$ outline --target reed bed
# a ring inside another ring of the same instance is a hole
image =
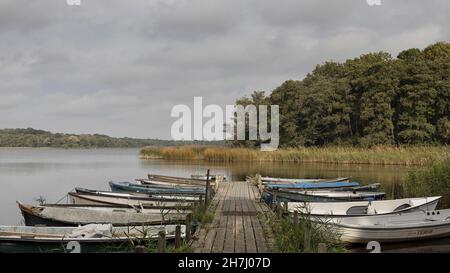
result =
[[[351,147],[306,147],[281,149],[271,152],[263,152],[257,149],[198,146],[181,146],[179,147],[146,147],[141,150],[141,158],[157,158],[173,160],[203,160],[211,162],[235,162],[246,161],[299,163],[306,162],[324,163],[347,164],[402,165],[429,165],[450,160],[450,146],[406,146],[402,147],[386,146],[380,146],[371,148]]]
[[[429,196],[443,196],[439,203],[439,208],[450,208],[450,160],[444,162],[436,164],[432,166],[422,170],[416,170],[410,171],[407,178],[404,183],[404,189],[407,195],[412,197]]]

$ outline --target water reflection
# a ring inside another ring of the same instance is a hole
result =
[[[0,195],[0,224],[17,224],[21,219],[14,201],[33,202],[38,196],[44,196],[50,202],[55,202],[76,186],[104,190],[108,190],[107,182],[112,180],[121,181],[129,181],[135,178],[144,177],[149,173],[177,176],[189,176],[193,174],[205,174],[208,168],[214,173],[223,173],[233,180],[243,180],[245,176],[259,173],[265,176],[284,177],[294,178],[299,177],[311,178],[322,177],[336,177],[351,176],[353,180],[363,183],[382,183],[382,190],[386,191],[389,197],[396,196],[392,193],[396,185],[402,182],[411,167],[389,166],[355,165],[277,163],[259,162],[219,163],[206,163],[202,161],[182,161],[140,160],[137,149],[96,149],[92,150],[40,149],[0,149],[0,181],[2,188]]]
[[[417,241],[398,243],[394,243],[384,244],[381,245],[381,253],[446,253],[450,252],[450,238],[445,238],[441,239],[436,239],[417,242]],[[366,253],[371,251],[367,250],[365,246],[354,246],[351,249],[352,252],[359,253]]]
[[[415,167],[393,166],[356,165],[278,163],[258,162],[220,163],[208,163],[201,161],[183,161],[139,160],[138,149],[107,149],[85,150],[45,149],[0,149],[0,185],[2,189],[0,193],[0,224],[17,224],[21,222],[21,217],[15,201],[34,202],[35,197],[44,196],[48,202],[55,202],[75,187],[82,187],[103,190],[109,190],[107,182],[112,180],[119,181],[131,181],[136,178],[145,177],[147,173],[151,173],[176,176],[189,176],[193,174],[205,174],[208,168],[214,173],[223,173],[233,180],[242,180],[248,175],[259,173],[265,176],[297,178],[297,177],[312,178],[322,177],[326,178],[351,176],[353,180],[363,184],[380,183],[389,198],[402,196],[401,184],[410,170]],[[385,251],[411,250],[412,251],[437,252],[449,250],[450,239],[436,241],[383,246]],[[360,249],[356,248],[355,251],[367,252],[366,248]]]

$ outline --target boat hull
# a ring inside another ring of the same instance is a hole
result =
[[[435,197],[413,198],[398,199],[393,200],[341,202],[333,204],[326,202],[322,203],[318,202],[309,203],[301,202],[288,202],[288,211],[291,212],[297,211],[300,213],[306,213],[311,216],[324,217],[328,219],[332,219],[346,217],[374,216],[403,213],[419,211],[431,211],[435,210],[441,197]]]
[[[334,202],[357,201],[367,201],[382,200],[386,194],[382,193],[377,193],[359,194],[349,195],[345,197],[331,197],[318,195],[304,194],[297,192],[292,192],[276,191],[278,192],[263,191],[262,197],[267,203],[286,202]]]
[[[114,208],[109,206],[105,207],[93,206],[52,205],[42,206],[38,206],[24,205],[19,203],[19,209],[21,210],[24,220],[26,226],[53,226],[57,227],[66,226],[76,226],[90,224],[110,224],[120,226],[158,225],[165,224],[185,222],[185,218],[189,211],[185,210],[180,211],[172,210],[144,209],[140,211],[121,207]]]
[[[294,183],[280,184],[276,183],[272,184],[268,184],[265,186],[269,189],[294,189],[298,190],[329,189],[336,189],[349,188],[361,186],[356,182],[317,182],[315,183]]]
[[[102,191],[92,190],[81,188],[75,188],[75,192],[79,194],[83,194],[99,196],[110,197],[114,197],[130,199],[149,199],[153,200],[158,199],[164,201],[189,202],[199,202],[201,195],[155,195],[145,193],[127,192],[122,192]]]
[[[68,196],[70,204],[79,205],[102,205],[121,206],[151,208],[165,207],[170,208],[188,208],[192,206],[195,202],[188,202],[172,200],[162,199],[140,198],[125,198],[110,196],[109,197],[97,195],[81,194],[73,193],[69,193]]]
[[[79,231],[87,227],[42,227],[20,226],[0,226],[0,253],[30,253],[37,252],[41,253],[50,252],[67,252],[67,243],[74,241],[78,242],[81,247],[80,251],[84,253],[91,252],[101,252],[112,247],[119,249],[129,246],[132,241],[139,242],[143,240],[156,240],[158,236],[158,231],[164,230],[166,234],[166,239],[171,240],[175,238],[176,225],[167,225],[165,226],[142,226],[120,227],[108,227],[109,232],[103,236],[96,235],[94,236],[73,236],[74,232],[78,232],[78,234],[86,234]],[[181,238],[184,238],[186,234],[186,227],[181,224]]]
[[[318,179],[298,179],[282,178],[262,177],[261,176],[261,181],[264,183],[307,183],[326,182],[343,182],[348,181],[351,179],[349,177],[341,178],[322,179],[316,178]]]
[[[115,192],[123,192],[142,193],[154,195],[159,195],[163,194],[170,195],[204,195],[206,190],[204,189],[200,189],[174,188],[156,188],[148,186],[138,185],[130,183],[110,182],[109,184],[112,191]]]
[[[345,218],[328,221],[331,225],[334,225],[340,235],[342,241],[350,243],[366,243],[372,241],[376,241],[381,243],[386,242],[398,242],[424,240],[447,237],[450,236],[450,209],[445,210],[431,211],[419,211],[407,213],[401,213],[389,215],[368,216]],[[318,220],[312,217],[313,221]]]
[[[378,230],[367,230],[360,228],[339,227],[339,232],[341,234],[341,240],[348,243],[357,244],[365,244],[371,241],[376,241],[382,243],[404,242],[409,241],[426,240],[446,237],[450,236],[450,225],[442,225],[444,226],[413,228],[392,229]]]
[[[206,180],[191,178],[174,177],[170,176],[156,175],[152,174],[148,174],[148,179],[154,181],[173,183],[181,185],[187,185],[206,186]],[[216,181],[210,181],[210,185],[214,185]]]

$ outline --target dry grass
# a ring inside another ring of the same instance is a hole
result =
[[[148,147],[141,150],[141,154],[142,158],[157,158],[177,160],[205,160],[211,162],[231,162],[250,161],[273,162],[310,162],[325,163],[348,164],[366,164],[389,165],[429,165],[450,159],[450,147],[446,146],[422,146],[412,147],[408,146],[402,147],[381,146],[372,148],[344,147],[315,147],[301,148],[279,149],[273,152],[263,152],[257,149],[242,148],[181,146],[179,147]]]

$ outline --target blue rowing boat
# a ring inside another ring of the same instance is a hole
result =
[[[310,191],[276,190],[272,190],[264,189],[264,190],[261,196],[267,203],[288,202],[339,202],[362,201],[368,201],[383,200],[386,193],[380,192],[365,192],[341,191],[319,190]]]
[[[269,189],[309,189],[307,190],[315,189],[333,189],[351,187],[356,187],[360,185],[358,182],[320,182],[316,183],[292,183],[280,184],[278,183],[274,184],[270,183],[265,186]]]
[[[110,187],[113,192],[133,192],[137,193],[156,194],[171,194],[176,195],[178,194],[197,195],[205,194],[207,189],[200,187],[156,187],[145,185],[141,185],[129,182],[109,182]]]
[[[265,184],[270,183],[283,183],[281,184],[288,183],[308,183],[329,182],[349,182],[350,178],[351,177],[335,178],[326,179],[320,178],[311,179],[297,178],[279,178],[265,177],[261,177],[261,181]]]

